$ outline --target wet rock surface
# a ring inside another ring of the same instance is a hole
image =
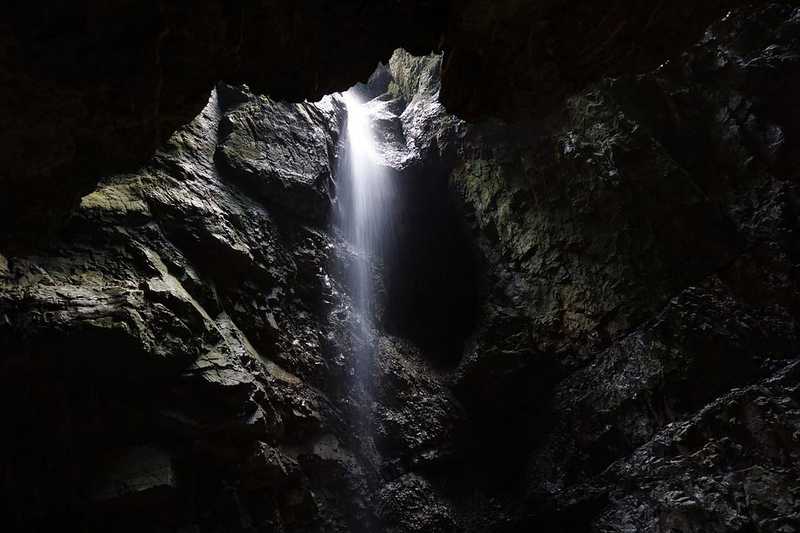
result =
[[[473,345],[459,365],[455,386],[469,418],[484,421],[475,456],[490,457],[487,480],[526,493],[521,499],[506,491],[507,531],[536,528],[582,531],[777,531],[796,527],[793,474],[797,444],[794,440],[766,439],[751,445],[749,429],[715,426],[709,413],[723,411],[766,383],[788,383],[763,394],[780,397],[787,414],[755,414],[743,424],[752,428],[793,423],[792,370],[798,351],[797,197],[794,123],[798,35],[797,10],[793,5],[776,3],[732,12],[712,26],[700,42],[650,74],[606,80],[573,97],[549,119],[511,135],[490,124],[473,128],[450,181],[475,214],[474,228],[489,266],[488,293]],[[659,444],[677,427],[695,428],[694,448],[673,444],[667,453]],[[729,463],[717,448],[731,445],[747,456]],[[498,423],[497,412],[510,414]]]
[[[86,197],[56,240],[0,254],[0,384],[3,417],[14,436],[1,444],[4,515],[10,530],[43,530],[56,523],[90,531],[682,531],[792,531],[798,527],[800,299],[797,169],[800,14],[790,3],[773,2],[730,12],[683,54],[650,72],[597,81],[532,122],[468,124],[449,114],[439,101],[441,58],[397,52],[377,76],[361,87],[398,186],[392,248],[371,266],[383,303],[368,332],[376,339],[374,357],[356,372],[366,338],[350,297],[354,253],[335,225],[337,167],[347,115],[338,94],[315,103],[287,104],[254,94],[248,87],[219,84],[200,115],[170,138],[147,166],[129,174],[108,176]]]

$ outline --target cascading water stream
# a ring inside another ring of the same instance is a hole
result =
[[[339,223],[347,240],[352,247],[354,259],[349,272],[353,306],[357,320],[352,332],[355,384],[363,390],[367,405],[371,400],[370,373],[375,357],[375,340],[372,332],[379,306],[374,276],[374,265],[380,264],[382,255],[387,245],[390,229],[392,187],[390,171],[382,164],[379,145],[376,141],[368,106],[352,90],[343,94],[347,112],[347,126],[345,144],[345,158],[337,176],[339,195]]]

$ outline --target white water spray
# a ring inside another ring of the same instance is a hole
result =
[[[354,428],[362,444],[362,451],[374,457],[377,453],[374,446],[373,395],[373,372],[378,358],[377,339],[374,333],[380,304],[374,276],[375,266],[379,266],[389,243],[392,215],[392,171],[382,164],[381,146],[376,140],[369,103],[365,103],[351,90],[343,95],[347,112],[347,127],[344,139],[344,157],[340,162],[337,172],[338,223],[348,244],[350,251],[347,267],[352,305],[351,340],[352,388],[356,402],[354,406]]]
[[[346,159],[343,171],[344,175],[339,177],[342,194],[340,209],[341,222],[347,238],[354,248],[357,259],[352,273],[353,301],[360,319],[362,339],[369,345],[369,325],[374,320],[377,307],[376,294],[371,265],[378,262],[387,239],[391,207],[391,176],[386,167],[381,164],[381,159],[372,129],[372,122],[367,106],[351,90],[343,94],[347,110]]]

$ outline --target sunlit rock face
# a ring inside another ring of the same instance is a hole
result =
[[[800,16],[791,3],[772,2],[722,16],[695,45],[654,71],[598,81],[529,122],[522,112],[514,125],[462,121],[441,104],[442,58],[396,52],[369,82],[354,88],[358,104],[335,94],[313,103],[283,104],[242,87],[220,84],[196,119],[178,131],[146,166],[129,174],[108,175],[87,195],[57,240],[0,254],[0,385],[4,419],[13,437],[2,439],[4,514],[8,530],[81,529],[91,531],[395,531],[790,531],[798,521],[798,355],[800,351],[800,287],[796,177]],[[504,110],[519,106],[498,91],[493,97]],[[375,176],[375,158],[386,181],[356,184]]]

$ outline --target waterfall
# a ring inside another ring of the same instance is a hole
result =
[[[380,145],[376,140],[368,103],[363,102],[359,96],[351,90],[343,94],[347,112],[347,123],[344,158],[340,165],[337,179],[339,198],[339,223],[345,237],[352,249],[354,260],[349,267],[352,301],[357,323],[352,332],[352,344],[355,358],[354,369],[356,384],[361,386],[369,399],[369,374],[375,358],[375,349],[372,331],[375,319],[380,307],[373,274],[375,265],[379,265],[388,240],[392,206],[392,181],[391,170],[382,164]]]

